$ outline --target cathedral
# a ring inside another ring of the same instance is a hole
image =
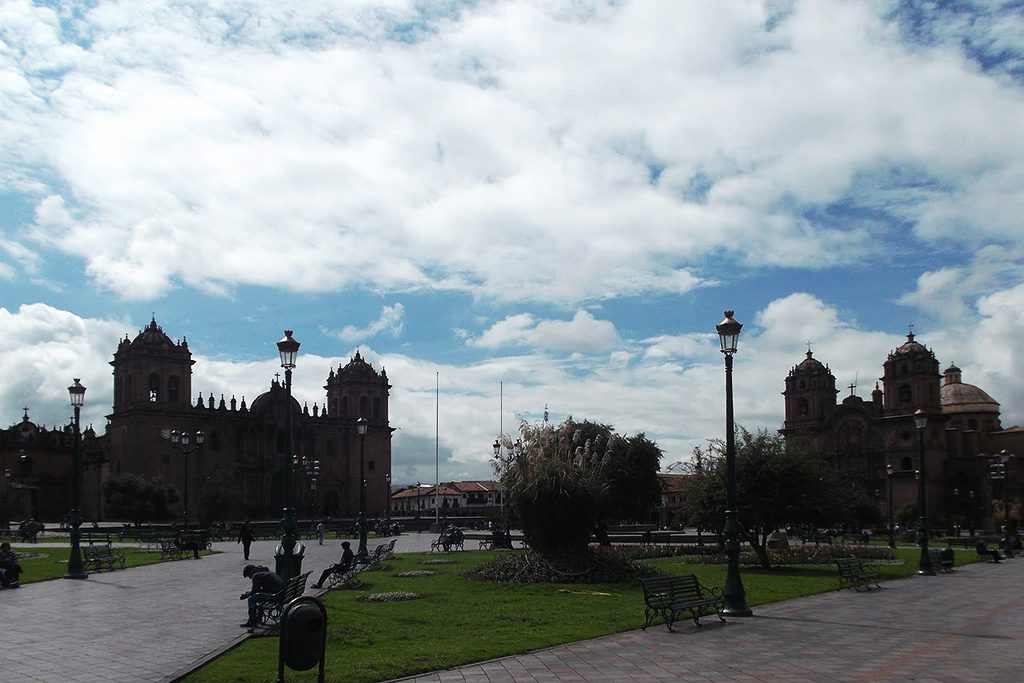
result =
[[[991,457],[1005,451],[1024,456],[1024,427],[1002,428],[1000,421],[1000,405],[981,388],[963,382],[961,369],[952,364],[941,373],[935,354],[909,333],[906,342],[889,353],[869,401],[857,396],[852,384],[851,393],[840,401],[833,372],[808,350],[805,359],[791,369],[785,381],[785,423],[780,431],[787,440],[801,440],[832,463],[843,478],[885,509],[891,482],[894,509],[917,501],[917,472],[921,469],[919,436],[914,415],[920,409],[928,417],[923,433],[923,453],[927,487],[928,511],[936,526],[958,524],[965,528],[991,521],[994,513],[1002,517],[1002,499],[1008,499],[1012,514],[1019,515],[1020,457],[1007,464],[1007,479],[993,481],[990,475]]]
[[[364,446],[367,509],[371,516],[382,515],[386,506],[391,465],[391,435],[388,407],[390,385],[384,368],[378,372],[357,353],[346,364],[330,371],[325,383],[325,404],[301,405],[293,396],[289,402],[285,385],[275,378],[268,389],[248,403],[242,398],[198,394],[193,398],[191,351],[186,340],[173,341],[154,320],[133,339],[123,338],[113,356],[113,406],[108,418],[105,447],[109,474],[134,473],[149,478],[160,476],[182,491],[186,475],[192,487],[202,476],[217,470],[234,482],[243,505],[239,513],[254,518],[271,518],[280,514],[283,504],[287,440],[284,421],[289,410],[292,415],[296,509],[300,516],[353,516],[359,509],[360,438],[355,421],[363,416],[368,422]],[[184,472],[186,459],[160,434],[164,430],[204,434],[204,442],[187,457],[188,473]],[[319,471],[313,483],[312,462],[319,461]]]

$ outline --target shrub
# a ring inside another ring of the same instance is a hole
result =
[[[619,583],[642,577],[657,575],[658,571],[654,568],[638,562],[618,549],[596,548],[585,550],[575,556],[564,556],[557,558],[549,558],[531,551],[519,553],[505,553],[483,564],[471,568],[462,573],[465,578],[511,584],[542,583]]]

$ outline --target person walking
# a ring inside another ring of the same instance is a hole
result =
[[[319,545],[323,546],[326,532],[326,526],[322,520],[316,525],[316,531]]]
[[[244,559],[249,561],[250,555],[250,549],[254,536],[249,520],[246,520],[240,529],[237,543],[241,543],[243,547]]]

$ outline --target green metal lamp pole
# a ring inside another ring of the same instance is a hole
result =
[[[734,616],[751,616],[752,612],[745,602],[745,592],[740,575],[738,559],[739,553],[738,526],[736,519],[736,487],[733,394],[732,380],[733,356],[736,352],[738,337],[743,326],[733,318],[734,311],[727,310],[723,321],[716,326],[720,339],[722,352],[725,356],[726,386],[726,446],[727,502],[724,527],[726,552],[728,559],[727,577],[723,593],[724,601],[723,614]]]
[[[889,464],[885,467],[888,479],[888,517],[889,547],[895,549],[894,523],[893,512],[893,493],[892,478],[895,471],[893,465]]]
[[[63,578],[74,579],[84,579],[89,578],[83,566],[80,544],[81,537],[80,526],[82,522],[80,506],[81,466],[80,410],[84,402],[84,397],[86,389],[80,382],[80,378],[75,378],[72,386],[68,387],[71,404],[74,410],[74,422],[73,427],[74,453],[73,489],[72,508],[69,515],[70,531],[70,550],[66,573]]]
[[[919,408],[914,414],[914,421],[919,437],[919,443],[918,498],[917,504],[918,508],[918,539],[920,551],[918,575],[934,575],[934,573],[928,551],[929,532],[927,518],[926,475],[924,440],[924,432],[927,425],[928,416],[924,410]]]
[[[1004,554],[1006,558],[1015,558],[1010,530],[1010,509],[1008,499],[1009,480],[1007,470],[1011,455],[1005,448],[999,454],[1003,484],[1003,494],[1004,526],[1005,530],[1004,539]]]
[[[365,417],[359,417],[356,422],[357,429],[360,439],[360,498],[359,502],[360,506],[359,517],[359,543],[357,555],[364,558],[368,556],[367,543],[367,509],[366,492],[367,484],[364,471],[365,459],[365,437],[367,430],[368,422]]]
[[[276,572],[285,581],[300,574],[304,551],[304,545],[297,541],[296,533],[297,529],[292,478],[293,463],[292,404],[291,388],[292,384],[292,375],[300,343],[294,339],[292,330],[285,330],[285,336],[277,343],[282,367],[285,371],[286,404],[285,411],[286,452],[284,456],[284,507],[282,511],[282,522],[283,536],[275,554]]]
[[[167,441],[184,456],[183,515],[183,528],[186,532],[189,526],[188,507],[188,489],[189,477],[188,458],[190,454],[204,443],[205,437],[202,431],[196,431],[193,435],[185,431],[163,429],[160,436]]]

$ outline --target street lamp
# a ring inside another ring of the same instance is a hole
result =
[[[924,443],[924,432],[927,425],[928,415],[923,409],[919,408],[914,414],[914,423],[918,432],[919,456],[918,487],[918,538],[920,553],[918,575],[934,575],[928,551],[928,534],[926,484],[926,473]]]
[[[368,422],[365,417],[359,417],[356,422],[357,432],[360,438],[360,490],[359,537],[358,556],[364,558],[368,555],[367,546],[367,530],[366,489],[367,485],[364,472],[365,458],[365,437],[367,430]]]
[[[74,446],[73,496],[69,519],[71,527],[70,532],[70,550],[66,573],[63,578],[76,579],[85,579],[89,576],[84,570],[81,553],[80,542],[81,537],[80,526],[82,521],[80,508],[81,464],[80,411],[84,403],[84,397],[86,389],[80,382],[80,378],[74,378],[74,384],[68,388],[70,399],[74,412],[73,432]]]
[[[727,310],[723,321],[715,327],[720,338],[721,350],[725,357],[726,393],[726,448],[727,504],[724,527],[725,539],[725,547],[728,558],[727,577],[723,593],[724,599],[722,614],[736,616],[750,616],[752,612],[745,602],[745,592],[740,575],[738,558],[739,552],[738,527],[736,517],[736,487],[734,421],[732,380],[733,356],[737,350],[737,341],[743,325],[733,318],[734,311]]]
[[[975,524],[974,517],[975,495],[974,490],[969,490],[969,499],[968,516],[970,537],[975,538]]]
[[[889,546],[892,550],[896,548],[894,532],[893,505],[893,489],[892,480],[895,469],[892,464],[887,464],[886,470],[888,481],[888,520]]]
[[[1010,510],[1008,502],[1008,479],[1006,471],[1011,455],[1005,448],[996,456],[997,460],[993,465],[993,469],[992,480],[1001,479],[1003,483],[1003,500],[1004,522],[1003,528],[1004,534],[1004,553],[1006,558],[1013,558],[1014,556],[1010,534]]]
[[[294,505],[294,491],[292,481],[292,460],[293,446],[292,423],[292,398],[291,394],[292,372],[296,365],[296,359],[300,343],[294,339],[292,330],[285,330],[283,338],[277,342],[281,366],[285,371],[286,404],[285,411],[286,451],[284,455],[284,502],[282,523],[283,535],[275,554],[276,572],[285,581],[300,574],[304,550],[304,545],[296,539],[297,526]]]
[[[203,432],[197,430],[193,435],[185,431],[173,430],[165,428],[160,431],[161,438],[167,441],[184,456],[184,478],[183,501],[183,529],[188,531],[188,487],[189,479],[188,456],[202,445],[205,439]]]
[[[386,489],[386,515],[385,519],[389,529],[389,535],[390,533],[390,528],[391,496],[391,475],[390,472],[385,475]]]

